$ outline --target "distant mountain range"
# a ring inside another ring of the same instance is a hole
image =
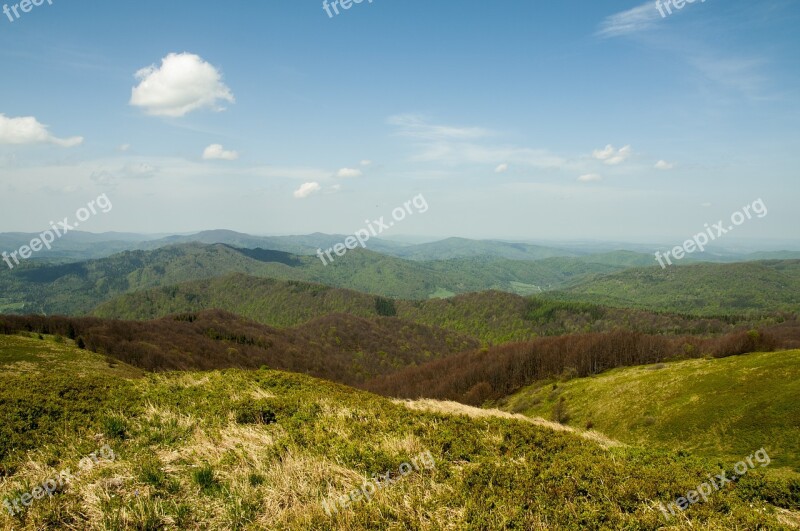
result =
[[[318,249],[327,249],[344,240],[348,235],[319,233],[291,236],[256,236],[228,230],[209,230],[192,234],[174,235],[150,235],[111,232],[98,234],[74,231],[62,237],[52,249],[39,251],[32,260],[77,261],[104,257],[127,250],[151,250],[166,246],[189,243],[224,244],[241,248],[276,250],[299,255],[314,255]],[[652,253],[664,246],[620,243],[585,243],[577,242],[549,245],[493,240],[476,240],[455,237],[427,243],[413,244],[393,240],[373,238],[368,242],[368,249],[383,254],[411,260],[426,261],[476,257],[490,257],[526,261],[557,257],[590,257],[607,256],[612,260],[617,260],[616,254],[621,253],[630,261],[621,265],[638,265],[647,266],[655,263]],[[800,259],[800,251],[770,251],[748,252],[735,249],[715,248],[703,254],[687,257],[684,262],[700,261],[727,262],[773,259]],[[29,243],[38,234],[32,233],[0,233],[0,251],[11,251]]]

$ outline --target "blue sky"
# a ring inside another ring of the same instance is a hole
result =
[[[0,231],[39,231],[106,192],[114,211],[85,223],[87,231],[176,232],[223,228],[258,234],[350,233],[422,192],[430,209],[393,228],[396,234],[542,240],[581,239],[677,243],[761,197],[770,213],[736,228],[736,239],[795,240],[800,222],[798,172],[800,133],[800,2],[699,0],[662,18],[654,2],[426,1],[366,0],[330,19],[319,1],[83,3],[47,0],[13,21],[0,14]]]

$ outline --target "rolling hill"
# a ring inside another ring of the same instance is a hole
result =
[[[654,529],[664,524],[718,530],[735,528],[795,528],[800,524],[786,485],[773,481],[758,468],[669,522],[657,507],[672,502],[727,465],[672,452],[619,446],[560,427],[485,411],[475,415],[465,408],[431,404],[398,403],[321,380],[269,370],[180,373],[140,376],[131,368],[107,367],[97,355],[45,340],[0,335],[0,413],[0,468],[4,474],[0,496],[21,510],[0,511],[0,526],[11,529],[73,528],[156,529],[328,529],[401,528],[424,529],[559,529],[602,528]],[[42,499],[33,489],[63,475],[68,481],[53,481],[53,494]],[[77,369],[73,362],[80,358],[89,370]]]
[[[623,271],[584,279],[575,285],[546,295],[560,300],[580,301],[613,306],[702,315],[742,314],[779,311],[796,312],[800,309],[800,260],[770,260],[753,262],[728,264],[695,264],[663,269],[656,267],[627,269]]]
[[[625,309],[607,308],[588,304],[561,302],[494,291],[465,294],[446,299],[432,299],[424,301],[386,300],[355,291],[294,281],[280,281],[238,274],[202,280],[122,295],[102,304],[91,313],[97,317],[132,320],[154,319],[177,313],[216,309],[224,310],[270,326],[291,327],[333,313],[347,313],[362,317],[397,316],[407,321],[447,330],[475,338],[486,344],[528,340],[540,335],[611,330],[621,327],[648,333],[683,333],[702,334],[727,332],[737,326],[754,326],[758,324],[731,320],[703,319]]]
[[[621,330],[605,333],[563,335],[467,351],[377,377],[365,383],[364,388],[383,395],[404,398],[429,398],[458,401],[470,405],[481,405],[488,401],[500,400],[527,386],[549,379],[566,379],[596,375],[613,368],[635,366],[675,360],[709,357],[724,357],[752,352],[800,347],[800,322],[794,320],[759,330],[739,331],[716,337],[694,336],[666,336],[662,334],[644,334]]]
[[[160,371],[166,370],[269,367],[312,375],[349,384],[357,384],[374,377],[478,347],[478,341],[468,336],[388,317],[365,318],[344,314],[333,314],[315,319],[295,328],[277,329],[249,321],[238,316],[220,311],[207,311],[196,313],[186,313],[151,321],[123,321],[86,318],[0,316],[0,333],[54,334],[80,341],[86,348],[147,370]]]
[[[552,418],[555,408],[566,425],[583,427],[588,425],[618,440],[634,445],[687,451],[708,457],[735,461],[757,448],[769,447],[776,467],[789,467],[800,474],[800,350],[750,354],[719,359],[700,359],[616,369],[589,378],[578,378],[567,381],[543,380],[518,392],[502,401],[502,409],[537,417]]]
[[[151,251],[128,251],[97,260],[57,265],[41,265],[27,263],[13,270],[0,270],[0,312],[11,313],[83,314],[105,301],[122,294],[162,286],[238,273],[287,280],[302,280],[396,298],[425,299],[439,292],[451,294],[494,289],[523,293],[540,292],[542,286],[570,282],[583,275],[614,270],[612,266],[542,262],[516,262],[503,259],[474,258],[436,262],[414,262],[359,249],[353,250],[325,267],[318,258],[262,249],[241,249],[219,244],[211,245],[192,243],[159,248]]]

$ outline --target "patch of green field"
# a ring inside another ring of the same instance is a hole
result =
[[[764,446],[773,460],[770,470],[786,467],[800,473],[800,350],[769,353],[757,353],[720,359],[701,359],[612,370],[594,377],[576,379],[565,382],[543,382],[525,389],[509,398],[502,408],[512,411],[546,418],[561,417],[570,426],[591,427],[617,440],[636,445],[684,451],[733,463]]]
[[[17,313],[22,311],[25,307],[25,302],[14,302],[7,299],[0,299],[0,313]]]
[[[441,287],[437,287],[435,291],[429,295],[428,299],[433,299],[437,298],[442,299],[446,299],[452,297],[456,295],[456,293]]]
[[[532,284],[528,284],[520,282],[514,281],[510,281],[510,291],[516,294],[523,296],[527,296],[544,292],[539,286]]]

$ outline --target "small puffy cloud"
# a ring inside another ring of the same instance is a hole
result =
[[[31,116],[27,117],[9,118],[0,113],[0,144],[9,144],[20,145],[25,144],[48,143],[54,144],[63,147],[73,147],[79,145],[84,141],[83,137],[58,138],[52,135],[47,129],[48,126],[41,124],[36,118]]]
[[[655,168],[659,170],[669,170],[673,168],[674,166],[675,165],[664,160],[660,160],[655,164]]]
[[[129,179],[134,180],[141,180],[150,179],[156,176],[159,172],[159,168],[147,162],[138,161],[136,162],[126,162],[119,166],[108,168],[100,168],[91,172],[90,179],[96,183],[105,186],[117,186],[121,180]]]
[[[362,176],[362,171],[358,169],[348,168],[342,168],[336,172],[336,177],[341,178],[354,178]]]
[[[138,162],[136,163],[127,163],[120,169],[120,177],[127,179],[148,179],[154,177],[158,171],[158,169],[150,164],[143,162]]]
[[[171,53],[162,59],[161,66],[152,65],[136,72],[135,77],[141,82],[132,89],[130,104],[144,109],[147,114],[159,116],[180,117],[190,112],[203,108],[211,108],[215,110],[224,110],[217,102],[226,101],[231,103],[235,102],[232,92],[222,81],[222,76],[216,68],[197,55],[186,53],[177,54]]]
[[[495,173],[503,173],[507,171],[509,167],[510,166],[506,163],[502,163],[495,168]]]
[[[606,165],[616,165],[620,164],[629,158],[632,153],[632,149],[630,145],[627,145],[617,150],[610,144],[601,150],[594,150],[592,153],[593,158],[603,161]]]
[[[122,152],[126,152],[130,150],[131,146],[130,144],[121,144],[118,149]]]
[[[226,160],[230,161],[238,159],[239,155],[236,151],[225,150],[223,146],[219,144],[212,144],[205,148],[202,157],[205,160]]]
[[[113,175],[109,172],[104,170],[98,170],[90,173],[90,179],[94,182],[100,185],[107,186],[111,186],[115,184],[115,179]]]
[[[315,193],[320,192],[321,188],[320,184],[316,182],[308,182],[300,186],[294,193],[294,197],[298,199],[302,199],[306,198]]]
[[[360,161],[361,166],[365,166],[363,167],[369,166],[373,163],[372,162],[371,160],[365,160],[367,159]]]
[[[713,204],[709,202],[705,202],[700,205],[703,207],[711,207],[712,205]]]
[[[580,176],[577,180],[584,183],[600,181],[602,180],[602,177],[598,174],[591,173],[589,174],[585,174]]]

